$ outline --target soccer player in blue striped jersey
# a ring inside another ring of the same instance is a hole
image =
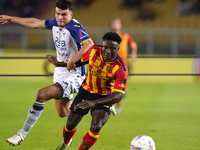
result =
[[[70,105],[71,107],[71,102],[74,93],[78,92],[78,90],[82,83],[84,76],[85,72],[84,67],[79,67],[74,70],[74,63],[82,57],[93,44],[93,42],[90,37],[84,29],[82,25],[76,20],[72,18],[73,13],[72,11],[73,7],[71,2],[67,0],[60,0],[56,3],[55,14],[55,18],[53,19],[42,20],[34,18],[22,18],[4,15],[0,15],[0,24],[2,25],[10,22],[19,24],[30,28],[39,29],[48,29],[52,30],[54,43],[56,48],[57,58],[50,55],[46,56],[50,58],[47,60],[55,66],[54,75],[53,80],[54,84],[43,88],[38,91],[33,105],[28,112],[27,118],[23,127],[19,132],[13,136],[7,139],[6,141],[13,145],[20,145],[37,120],[41,116],[45,103],[51,99],[55,99],[55,106],[59,116],[62,117],[68,116],[69,110]],[[57,67],[55,64],[55,60],[58,61],[59,65],[65,64],[64,61],[68,61],[68,67]],[[67,70],[71,70],[70,72]]]

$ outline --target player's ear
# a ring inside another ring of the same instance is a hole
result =
[[[120,46],[118,44],[117,53],[119,50]]]
[[[71,10],[70,14],[72,18],[73,15],[73,12]]]

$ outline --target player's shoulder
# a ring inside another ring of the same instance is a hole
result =
[[[100,54],[102,51],[102,45],[93,45],[91,48],[91,50],[96,51],[94,52]]]
[[[102,50],[102,46],[100,45],[94,45],[90,47],[90,50],[97,51],[101,51]]]
[[[76,29],[83,28],[82,24],[79,23],[76,19],[72,19],[67,26],[67,28]]]
[[[44,24],[45,28],[50,29],[52,29],[53,26],[59,27],[58,26],[57,22],[55,18],[52,19],[46,19],[44,22]]]
[[[92,45],[88,51],[89,55],[94,55],[99,56],[100,55],[102,50],[102,46],[100,45],[93,45],[93,47]]]
[[[124,71],[128,71],[127,67],[125,63],[121,57],[117,54],[115,61],[116,64],[120,66],[120,69],[121,67]]]
[[[96,50],[102,49],[102,45],[94,45],[92,46],[94,49],[98,49]]]

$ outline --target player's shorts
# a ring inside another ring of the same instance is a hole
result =
[[[86,115],[89,111],[90,109],[92,113],[93,110],[105,110],[108,114],[109,116],[110,114],[110,108],[112,105],[113,104],[109,105],[98,105],[92,108],[86,109],[84,109],[80,108],[76,105],[82,101],[82,99],[87,100],[94,100],[104,98],[110,96],[108,95],[103,95],[91,93],[87,91],[81,87],[80,87],[79,91],[74,100],[70,108],[71,112],[77,114],[82,115]]]
[[[64,77],[62,76],[59,80],[57,79],[55,80],[54,78],[54,83],[58,85],[61,91],[61,97],[54,99],[57,100],[55,99],[67,98],[69,102],[71,99],[72,101],[73,95],[73,94],[78,92],[79,90],[79,88],[82,84],[82,82],[85,76],[81,76],[76,74],[74,74],[70,76],[64,76]]]

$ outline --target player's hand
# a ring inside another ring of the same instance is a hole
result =
[[[75,70],[76,72],[76,65],[74,61],[70,59],[67,63],[67,69],[70,73],[70,70]]]
[[[47,55],[48,59],[47,60],[51,63],[56,67],[57,67],[58,62],[56,58],[55,57],[51,55]]]
[[[91,108],[96,106],[96,105],[95,101],[87,100],[81,100],[83,101],[77,104],[77,105],[79,108],[86,109]]]
[[[11,18],[13,17],[6,15],[0,15],[0,24],[2,25],[6,23],[9,23]]]

